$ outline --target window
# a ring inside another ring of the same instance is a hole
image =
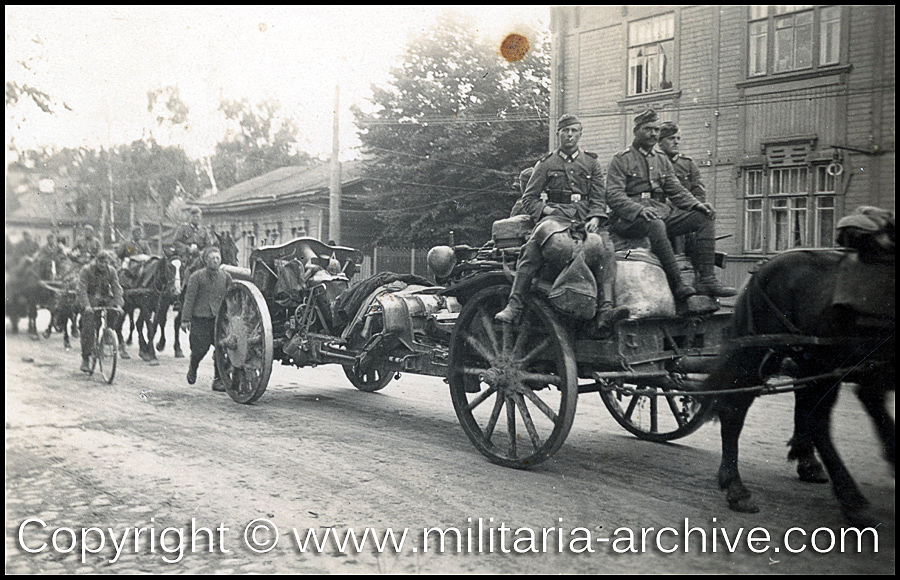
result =
[[[628,95],[632,96],[668,90],[672,88],[672,56],[674,52],[674,13],[671,13],[630,23],[628,35]]]
[[[842,8],[838,6],[791,5],[787,6],[751,6],[748,33],[748,76],[752,77],[796,71],[809,71],[826,66],[839,64]]]
[[[744,208],[744,249],[748,252],[776,252],[799,247],[833,247],[835,234],[835,198],[837,178],[828,174],[827,165],[799,165],[773,168],[749,168],[744,171],[743,178]]]

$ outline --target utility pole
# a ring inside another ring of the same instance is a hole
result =
[[[116,243],[115,226],[115,212],[114,193],[112,169],[111,140],[111,125],[109,115],[109,107],[107,103],[106,115],[107,133],[107,172],[109,200],[109,238],[111,246]]]
[[[329,239],[334,241],[337,245],[341,243],[340,204],[341,206],[341,166],[339,158],[340,151],[339,136],[339,85],[335,86],[335,95],[333,125],[333,143],[331,163],[331,171],[329,217]]]

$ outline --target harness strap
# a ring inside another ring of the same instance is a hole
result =
[[[762,288],[758,278],[754,275],[751,279],[751,283],[755,284],[755,289],[759,292],[771,310],[775,312],[780,317],[781,321],[787,330],[794,334],[804,334],[801,330],[789,320],[787,316],[778,308],[772,300]],[[752,310],[748,312],[750,330],[751,334],[756,335],[752,318]]]

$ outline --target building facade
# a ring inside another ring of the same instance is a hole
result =
[[[551,101],[551,119],[565,113],[576,113],[584,124],[583,148],[598,153],[604,162],[632,141],[632,117],[650,107],[664,120],[673,120],[680,126],[681,150],[697,162],[718,215],[717,234],[730,236],[717,244],[730,255],[727,279],[737,283],[758,258],[794,247],[833,247],[836,220],[860,205],[874,205],[894,210],[894,6],[659,6],[551,7],[553,95]],[[555,126],[550,127],[550,144],[555,147]]]
[[[250,253],[260,246],[281,244],[298,237],[313,237],[327,243],[332,237],[329,232],[329,191],[331,170],[328,164],[309,167],[284,167],[235,185],[214,195],[197,200],[194,204],[203,210],[203,222],[219,233],[228,232],[237,244],[240,265],[247,266]],[[365,191],[362,160],[342,163],[341,239],[337,241],[342,245],[371,251],[374,238],[370,220],[366,219],[369,214],[361,210],[361,199]]]

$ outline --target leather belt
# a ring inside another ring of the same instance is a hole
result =
[[[582,195],[577,193],[565,192],[558,192],[548,191],[541,194],[541,197],[545,203],[568,204],[576,203],[582,200]]]

